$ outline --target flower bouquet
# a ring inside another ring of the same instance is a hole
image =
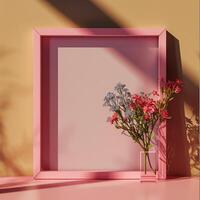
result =
[[[144,170],[146,175],[147,169],[147,162],[152,171],[156,174],[156,170],[152,166],[149,154],[150,149],[154,146],[153,144],[155,127],[161,123],[165,120],[170,119],[167,109],[169,102],[173,100],[176,94],[180,93],[182,90],[182,81],[178,80],[174,81],[168,81],[166,84],[163,80],[160,93],[155,90],[149,93],[131,94],[125,84],[118,83],[114,88],[114,91],[108,92],[104,99],[104,106],[108,106],[111,112],[113,113],[111,117],[108,117],[108,120],[115,128],[123,130],[121,133],[129,137],[136,143],[140,146],[143,151],[144,155]]]

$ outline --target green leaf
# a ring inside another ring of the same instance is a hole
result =
[[[154,145],[150,143],[148,146],[149,149],[151,149]]]

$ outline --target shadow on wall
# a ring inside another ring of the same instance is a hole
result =
[[[76,1],[72,0],[42,0],[42,1],[50,3],[50,4],[65,16],[72,20],[75,23],[79,26],[85,28],[120,28],[121,26],[116,22],[107,14],[93,3],[92,1],[88,0],[80,0]]]
[[[22,155],[24,151],[24,147],[22,144],[20,147],[13,149],[10,146],[8,136],[5,129],[4,118],[7,113],[7,111],[11,108],[12,104],[11,105],[12,94],[14,97],[17,93],[18,97],[20,97],[24,94],[27,94],[27,92],[32,92],[32,88],[25,88],[25,87],[21,85],[20,80],[19,83],[15,73],[12,73],[12,68],[6,67],[4,65],[0,65],[0,82],[1,86],[0,93],[0,176],[21,176],[26,175],[26,172],[22,169],[17,161],[16,157]],[[8,57],[15,52],[14,50],[0,46],[0,60],[5,59],[3,58]],[[16,140],[17,135],[16,137],[15,133],[18,131],[13,131],[13,140]],[[30,147],[29,143],[26,142],[28,141],[24,141],[23,144],[28,144],[29,146]]]
[[[8,147],[7,146],[7,141],[6,137],[3,123],[3,119],[2,112],[6,109],[8,108],[9,104],[8,102],[1,102],[0,109],[1,110],[0,115],[0,174],[3,174],[4,176],[12,174],[17,175],[15,176],[20,176],[24,175],[24,174],[20,168],[15,164],[15,160],[7,151]]]
[[[186,176],[190,175],[190,161],[189,154],[188,150],[189,146],[187,139],[185,123],[184,102],[184,94],[177,95],[176,100],[169,105],[169,111],[173,119],[168,121],[167,122],[167,172],[168,176]],[[174,36],[167,32],[167,80],[175,80],[176,78],[184,80],[182,70],[182,66],[180,52],[179,42]]]
[[[186,128],[187,138],[189,145],[190,164],[192,170],[196,170],[198,173],[199,176],[200,174],[199,175],[200,170],[200,166],[199,155],[200,151],[199,140],[199,118],[197,115],[194,120],[193,117],[189,118],[186,117]]]

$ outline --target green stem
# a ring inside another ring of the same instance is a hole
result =
[[[147,154],[145,150],[144,155],[144,165],[145,175],[147,171]]]
[[[153,172],[156,174],[156,169],[153,168],[150,160],[149,153],[147,151],[147,157],[149,165]]]

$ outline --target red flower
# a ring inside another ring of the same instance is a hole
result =
[[[176,79],[176,83],[179,85],[183,84],[183,81],[182,81],[178,79]]]
[[[112,124],[118,120],[118,115],[119,114],[115,113],[112,115],[113,116],[109,118],[109,120],[111,123]]]
[[[146,113],[151,114],[155,112],[155,106],[153,105],[145,105],[143,108],[143,112]]]
[[[152,98],[150,98],[146,97],[144,101],[143,112],[146,113],[151,114],[155,112],[156,110],[155,102],[156,103]]]
[[[147,112],[144,116],[144,118],[147,122],[150,118],[150,115],[148,115]]]
[[[161,112],[160,113],[163,119],[168,119],[169,117],[167,110],[161,110]]]
[[[129,104],[129,108],[134,110],[136,108],[136,104],[132,102]]]
[[[170,81],[169,80],[166,84],[166,87],[172,89],[173,89],[174,85],[174,82]]]
[[[176,79],[174,88],[174,92],[178,94],[179,93],[182,91],[182,86],[183,82],[181,80],[177,79]]]
[[[182,90],[180,86],[178,85],[174,88],[174,92],[177,94],[181,92]]]
[[[141,96],[140,96],[136,94],[132,96],[132,99],[136,101],[140,100],[139,101],[141,100]]]
[[[155,90],[153,90],[152,94],[155,96],[159,96],[158,92]]]
[[[168,89],[169,87],[173,92],[177,94],[181,92],[182,90],[182,86],[183,82],[181,80],[177,79],[175,80],[177,81],[168,81],[166,85]]]
[[[132,98],[135,102],[137,104],[142,107],[145,105],[145,102],[143,97],[138,95],[134,95]]]

